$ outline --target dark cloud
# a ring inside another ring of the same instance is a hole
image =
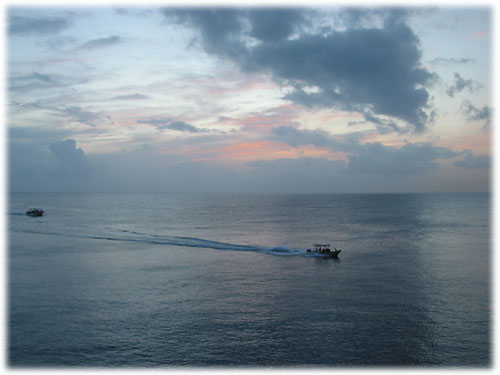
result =
[[[57,174],[61,177],[72,177],[83,178],[89,176],[91,169],[91,165],[82,149],[76,147],[76,141],[73,139],[69,139],[64,141],[53,143],[49,147],[52,154],[56,157],[59,162],[60,168]]]
[[[365,120],[373,123],[381,134],[383,134],[395,131],[400,133],[404,133],[409,131],[408,128],[403,128],[397,125],[395,121],[380,118],[372,115],[369,113],[364,113]]]
[[[287,126],[278,126],[280,127],[273,128],[270,136],[272,140],[283,142],[295,147],[306,145],[313,145],[319,147],[329,148],[335,151],[342,151],[344,144],[341,142],[331,137],[327,132],[320,130],[316,130],[312,131],[308,130],[299,130],[293,127]]]
[[[461,92],[467,88],[470,93],[472,93],[477,90],[480,86],[471,79],[465,79],[461,77],[459,73],[454,73],[454,80],[453,85],[448,88],[447,91],[448,96],[453,97],[457,93]]]
[[[424,174],[437,167],[437,159],[450,159],[462,154],[448,149],[434,146],[428,143],[420,144],[416,144],[408,143],[400,148],[385,146],[379,143],[375,142],[373,143],[360,144],[352,151],[356,152],[349,156],[348,173],[383,175],[415,175]]]
[[[406,121],[418,130],[423,130],[429,118],[425,111],[428,106],[429,94],[425,88],[432,83],[435,77],[422,66],[419,40],[415,33],[405,24],[406,16],[405,12],[393,9],[379,12],[379,17],[384,17],[383,27],[349,27],[342,31],[324,27],[321,32],[312,34],[305,31],[310,14],[306,17],[306,10],[266,9],[252,11],[237,9],[165,9],[164,14],[179,23],[198,29],[200,46],[208,53],[233,60],[246,72],[267,72],[277,81],[294,89],[285,98],[303,105],[313,107],[326,107],[377,115],[383,115]],[[275,21],[281,17],[285,21],[278,27]]]
[[[341,140],[332,136],[325,131],[317,129],[315,130],[300,130],[290,126],[280,126],[272,129],[270,139],[276,141],[283,142],[295,147],[310,145],[318,147],[327,148],[337,152],[338,151],[350,153],[357,153],[359,148],[364,146],[359,143],[359,140],[363,133],[353,133],[343,136]]]
[[[344,152],[348,154],[349,162],[344,172],[357,174],[392,175],[410,175],[423,174],[437,167],[437,161],[441,159],[449,159],[461,156],[463,153],[440,147],[427,143],[419,144],[407,143],[400,148],[387,146],[377,142],[369,143],[360,143],[357,135],[340,140],[334,138],[326,132],[319,130],[312,131],[306,130],[300,130],[290,127],[283,126],[272,129],[271,139],[283,142],[295,147],[310,145],[318,147],[328,148],[336,152]]]
[[[488,190],[489,184],[487,171],[478,179],[478,171],[473,169],[451,168],[442,174],[442,169],[437,168],[425,174],[418,167],[415,174],[411,174],[409,170],[400,170],[396,173],[389,171],[378,174],[362,171],[348,170],[349,166],[345,160],[328,160],[320,158],[309,158],[265,160],[249,162],[245,168],[232,168],[227,165],[206,161],[187,161],[185,155],[177,154],[160,154],[153,149],[141,148],[126,152],[87,155],[83,160],[87,159],[90,165],[86,168],[86,162],[79,159],[76,144],[69,144],[63,147],[67,152],[57,151],[59,158],[48,150],[41,150],[31,145],[15,144],[9,148],[9,186],[12,191],[133,191],[140,192],[179,191],[256,192],[295,193],[396,192],[440,190],[444,184],[448,184],[451,190]],[[61,166],[62,155],[72,155],[77,159],[73,163],[73,169]],[[448,182],[449,173],[453,173],[456,178],[451,186]],[[80,173],[86,169],[88,173]],[[76,168],[82,164],[83,168]]]
[[[486,130],[489,128],[491,121],[491,108],[486,105],[481,108],[476,107],[469,101],[463,101],[461,108],[462,112],[468,120],[475,121],[485,121],[484,126]]]
[[[473,153],[469,151],[463,159],[455,162],[455,165],[466,169],[479,168],[489,168],[490,164],[490,157],[488,156],[476,156],[472,154]]]
[[[8,182],[10,191],[28,191],[32,190],[43,191],[50,190],[46,187],[51,184],[50,171],[54,170],[54,159],[48,151],[29,143],[19,142],[9,142],[8,153],[9,160],[8,165]]]
[[[303,192],[324,193],[330,193],[333,191],[349,191],[345,186],[345,181],[341,177],[346,164],[343,160],[330,160],[304,157],[297,159],[286,158],[273,160],[264,160],[249,162],[245,165],[253,169],[252,178],[248,180],[245,186],[250,191],[264,192],[295,193]]]
[[[59,17],[36,17],[14,16],[10,16],[9,21],[8,30],[10,35],[38,35],[58,33],[66,29],[71,25],[67,18]]]
[[[234,57],[246,53],[246,49],[240,38],[241,34],[244,29],[244,23],[245,13],[238,9],[226,8],[195,8],[173,9],[167,8],[162,10],[164,15],[178,23],[191,27],[200,29],[201,33],[200,42],[203,49],[210,53],[225,57]]]
[[[115,35],[107,37],[90,40],[83,44],[80,48],[83,49],[93,49],[107,47],[112,46],[118,44],[122,41],[121,37],[116,35]]]
[[[181,121],[175,121],[165,126],[162,128],[164,129],[174,130],[182,132],[198,133],[203,131],[203,130],[192,125]]]
[[[12,126],[12,124],[9,124],[8,131],[8,138],[11,143],[19,143],[31,145],[37,144],[39,146],[42,144],[46,144],[53,141],[55,139],[62,139],[67,137],[71,135],[72,131],[68,129],[58,128],[49,128],[37,126],[33,126],[29,127],[25,126]]]
[[[467,115],[469,119],[474,120],[489,120],[491,114],[489,106],[484,106],[480,109],[474,106],[471,102],[467,101],[465,101],[462,105],[462,109],[463,113]]]
[[[247,18],[251,26],[250,35],[251,36],[263,42],[269,42],[271,43],[286,39],[294,34],[300,28],[309,22],[306,11],[299,9],[288,9],[284,8],[278,9],[270,9],[272,8],[260,9],[250,9],[248,12]]]
[[[423,109],[427,106],[429,95],[423,87],[432,79],[431,74],[418,67],[420,56],[415,35],[403,24],[390,29],[359,29],[343,32],[336,32],[326,36],[318,35],[304,36],[299,39],[287,40],[278,46],[264,45],[255,48],[251,58],[247,59],[245,69],[252,71],[266,69],[296,88],[287,98],[304,105],[314,107],[331,107],[343,110],[385,115],[405,120],[420,130],[424,128],[427,121],[427,116]],[[314,92],[307,92],[308,87],[316,88]]]

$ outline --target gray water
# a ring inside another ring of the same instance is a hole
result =
[[[213,194],[13,194],[8,195],[8,359],[10,366],[41,367],[278,366],[463,366],[484,367],[491,366],[490,203],[489,194],[273,195]],[[343,250],[338,260],[312,256],[304,251],[315,242],[326,242]],[[47,214],[39,219],[23,214],[31,206],[43,208]]]

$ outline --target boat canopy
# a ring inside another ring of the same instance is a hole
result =
[[[330,244],[314,244],[314,247],[330,247]]]

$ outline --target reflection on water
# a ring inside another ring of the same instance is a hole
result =
[[[26,200],[43,201],[47,216],[39,221],[20,215],[9,215],[9,363],[14,366],[82,366],[249,365],[410,366],[414,365],[485,366],[490,365],[490,290],[489,195],[479,194],[351,195],[232,195],[194,196],[190,195],[11,194],[9,212],[23,210]],[[342,250],[339,259],[298,256],[276,256],[262,250],[303,251],[316,242],[328,241]]]

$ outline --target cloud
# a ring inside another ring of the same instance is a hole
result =
[[[122,6],[113,6],[113,9],[115,13],[121,16],[145,17],[155,12],[155,8],[147,8],[143,6],[139,7],[132,7],[126,8]]]
[[[134,150],[136,151],[111,154],[93,155],[88,157],[96,167],[92,172],[93,188],[102,191],[151,191],[155,192],[166,191],[231,191],[244,189],[245,185],[244,178],[232,169],[218,163],[186,161],[185,156],[173,154],[159,154],[146,148]]]
[[[299,9],[285,9],[287,8],[275,9],[269,8],[261,9],[255,8],[257,9],[250,9],[248,12],[247,18],[251,26],[250,35],[251,36],[263,42],[277,42],[286,39],[303,26],[307,25],[309,21],[306,11]]]
[[[408,128],[403,128],[397,125],[395,121],[380,118],[372,115],[369,113],[364,113],[364,117],[366,121],[372,122],[376,127],[378,129],[379,133],[383,134],[395,131],[399,133],[405,133],[409,131]]]
[[[81,77],[67,76],[52,74],[46,74],[35,71],[28,74],[9,76],[9,91],[23,91],[45,89],[63,87],[86,82],[86,79]]]
[[[455,165],[465,169],[482,168],[489,168],[490,164],[490,157],[488,156],[476,156],[472,154],[473,153],[469,151],[464,158],[464,159],[456,161]]]
[[[14,77],[13,78],[14,81],[19,80],[17,81],[33,80],[51,84],[57,83],[57,79],[52,75],[47,74],[43,74],[36,72],[31,72],[33,73],[27,75]]]
[[[479,121],[484,120],[485,124],[484,125],[485,129],[489,128],[491,121],[491,108],[486,105],[481,108],[475,107],[471,102],[466,100],[462,103],[461,108],[462,112],[468,120],[475,121]]]
[[[334,138],[326,132],[319,130],[312,131],[308,130],[300,130],[290,127],[283,126],[272,129],[271,138],[275,141],[282,141],[294,147],[310,145],[327,148],[337,152],[347,152],[349,162],[344,172],[354,174],[366,174],[383,176],[424,174],[430,170],[436,169],[438,160],[455,158],[464,154],[446,148],[434,146],[428,143],[417,144],[407,143],[401,147],[386,146],[378,142],[368,143],[360,143],[357,135],[349,137],[342,141]]]
[[[84,155],[90,165],[87,169],[85,161],[78,162],[79,156],[75,144],[64,145],[67,152],[57,151],[59,158],[51,152],[20,144],[9,147],[9,185],[12,191],[115,191],[142,192],[182,191],[205,192],[209,191],[224,192],[232,191],[247,192],[305,193],[364,192],[426,191],[442,189],[443,185],[449,186],[450,190],[487,190],[489,186],[488,173],[478,174],[481,170],[459,168],[437,167],[426,174],[422,172],[412,174],[408,171],[380,174],[352,171],[348,171],[348,163],[343,160],[328,160],[321,158],[282,158],[249,162],[242,167],[235,168],[228,164],[205,161],[188,161],[184,155],[172,153],[164,154],[155,153],[154,149],[142,148],[127,152]],[[70,155],[77,159],[71,164],[73,169],[61,165],[61,158],[69,164]],[[451,174],[453,183],[448,182]],[[83,163],[82,169],[77,167]]]
[[[137,123],[147,124],[154,125],[157,129],[164,130],[172,130],[181,132],[196,133],[203,133],[210,132],[210,130],[206,129],[199,128],[193,125],[186,123],[182,121],[175,121],[170,118],[153,118],[145,120],[138,120]]]
[[[122,41],[121,37],[116,35],[113,35],[113,36],[95,39],[87,41],[87,42],[80,46],[81,49],[94,49],[112,46],[118,44]]]
[[[133,94],[119,95],[118,95],[108,99],[109,100],[144,100],[151,99],[151,97],[147,95],[136,93]]]
[[[346,163],[340,160],[329,160],[318,158],[311,158],[305,157],[300,159],[285,158],[270,160],[265,160],[248,162],[246,166],[252,168],[252,174],[246,186],[250,191],[264,192],[297,193],[302,192],[325,193],[330,193],[333,191],[353,191],[346,186],[350,183],[342,178],[342,171],[345,169]]]
[[[63,177],[72,177],[81,178],[88,177],[92,168],[83,150],[76,147],[76,141],[73,139],[68,139],[64,141],[53,143],[49,147],[52,154],[56,157],[59,162],[60,169],[58,171],[58,176]]]
[[[162,11],[165,16],[178,23],[191,27],[200,29],[201,33],[201,37],[200,41],[203,47],[208,53],[212,53],[224,57],[232,57],[245,53],[245,48],[240,39],[240,35],[243,31],[244,26],[243,23],[245,15],[241,10],[229,8],[195,8],[175,9],[165,8]]]
[[[391,11],[379,12],[379,16],[385,17],[382,27],[348,27],[340,32],[326,26],[315,33],[306,32],[310,15],[306,15],[305,10],[294,10],[287,14],[284,10],[265,9],[256,11],[236,9],[166,9],[163,14],[179,23],[199,30],[199,43],[206,52],[235,62],[246,72],[269,74],[278,82],[293,89],[285,98],[308,107],[324,107],[393,117],[413,125],[416,130],[424,130],[429,118],[425,111],[428,106],[429,95],[426,89],[436,77],[422,67],[419,40],[415,33],[405,24],[406,16],[404,12]],[[278,27],[274,19],[283,14],[284,24]]]
[[[39,147],[53,141],[55,139],[60,139],[68,137],[72,134],[71,130],[62,128],[51,128],[36,126],[13,126],[9,123],[8,132],[8,137],[10,144],[15,143],[29,145]]]
[[[84,151],[76,146],[76,141],[70,138],[63,141],[48,140],[51,135],[56,138],[62,134],[57,131],[51,131],[44,134],[34,131],[31,137],[25,136],[20,139],[16,137],[9,137],[8,155],[9,159],[8,167],[9,171],[9,188],[13,191],[47,191],[51,192],[58,191],[90,191],[94,185],[99,185],[99,181],[93,180],[95,167],[88,159]]]
[[[10,16],[9,21],[8,30],[10,35],[28,35],[53,34],[58,33],[66,29],[71,25],[67,18],[60,17],[36,17],[14,16]]]
[[[425,174],[430,171],[437,168],[437,160],[442,159],[449,159],[460,155],[461,153],[427,143],[419,144],[408,143],[399,148],[382,145],[383,144],[375,142],[356,146],[355,152],[349,158],[348,173],[379,175],[416,175]]]
[[[147,124],[156,126],[162,128],[160,127],[164,126],[173,121],[171,118],[163,117],[159,117],[161,118],[151,118],[144,120],[137,120],[137,123],[143,124]]]
[[[473,104],[468,101],[464,101],[462,105],[462,110],[464,114],[468,115],[468,118],[472,120],[489,120],[490,118],[490,114],[491,114],[489,106],[486,106],[486,105],[479,109],[473,105]]]
[[[433,59],[429,61],[430,64],[437,65],[462,65],[471,63],[475,62],[475,60],[470,58],[453,58],[439,57]]]
[[[275,77],[283,79],[294,86],[293,92],[287,95],[288,99],[310,107],[330,107],[342,110],[390,116],[404,120],[421,130],[425,127],[427,116],[423,109],[427,104],[429,96],[423,86],[431,80],[431,74],[418,67],[420,56],[415,35],[406,26],[402,25],[392,29],[371,29],[336,32],[326,36],[319,35],[305,36],[299,39],[286,41],[279,46],[261,46],[252,53],[252,58],[247,60],[246,69],[251,70],[268,69]],[[316,92],[306,92],[308,87],[316,88]]]
[[[10,142],[8,149],[8,155],[9,159],[8,166],[8,177],[9,190],[14,191],[28,191],[32,190],[43,191],[51,190],[46,187],[55,181],[49,176],[55,168],[53,157],[48,151],[41,148],[36,145],[19,142]]]
[[[280,126],[272,129],[270,137],[271,140],[283,142],[295,147],[306,145],[313,145],[319,147],[329,148],[335,151],[341,151],[343,147],[343,143],[331,137],[327,132],[320,130],[299,130],[293,127],[287,126]]]
[[[166,129],[175,130],[177,131],[184,132],[197,133],[205,131],[190,124],[180,121],[175,121],[161,128]]]
[[[477,90],[480,86],[471,79],[465,80],[467,79],[462,78],[459,73],[454,73],[454,81],[453,85],[448,88],[447,91],[448,96],[453,97],[454,97],[455,93],[461,92],[465,89],[468,89],[470,93],[472,93]]]
[[[298,115],[297,110],[297,106],[281,105],[282,106],[268,108],[261,111],[254,111],[247,113],[240,117],[224,117],[226,116],[219,117],[219,122],[227,124],[240,126],[240,130],[247,132],[255,132],[259,133],[264,129],[269,129],[277,126],[284,125],[288,126],[293,125],[299,125],[297,118]]]
[[[102,119],[100,114],[86,110],[82,109],[81,107],[75,106],[64,108],[61,112],[63,116],[68,117],[70,120],[84,124],[92,126],[96,126],[96,123]]]
[[[471,40],[480,39],[486,37],[490,35],[490,32],[487,30],[482,30],[484,31],[479,31],[471,34],[465,39]]]
[[[60,86],[60,83],[57,78],[53,75],[46,74],[42,74],[38,72],[31,72],[33,73],[23,75],[13,76],[9,77],[9,90],[20,90],[32,88],[49,87]]]

